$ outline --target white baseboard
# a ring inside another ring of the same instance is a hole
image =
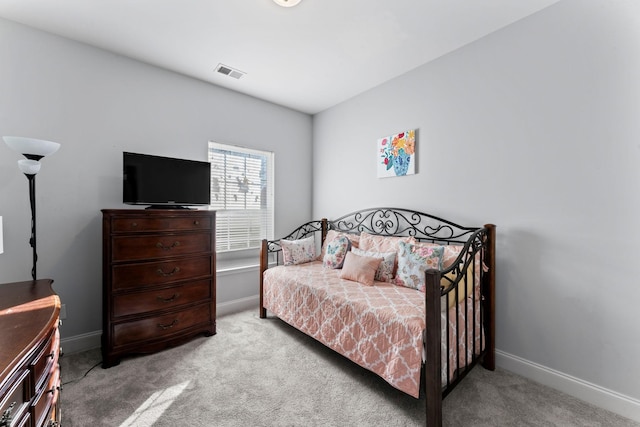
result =
[[[216,310],[216,316],[218,317],[253,308],[255,308],[255,312],[258,313],[260,300],[258,295],[256,295],[218,304],[217,303]]]
[[[496,363],[499,367],[558,390],[599,407],[636,421],[640,421],[640,400],[622,394],[588,382],[502,351],[496,349]]]
[[[96,331],[61,339],[61,346],[65,354],[71,354],[89,350],[101,347],[101,339],[102,331]],[[259,303],[259,295],[243,298],[219,304],[216,305],[217,317],[241,311],[248,309],[255,308],[256,313],[258,313]]]
[[[61,339],[61,345],[63,354],[71,354],[89,350],[101,347],[101,339],[102,331],[96,331],[88,333]]]

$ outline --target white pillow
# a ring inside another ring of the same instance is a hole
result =
[[[314,236],[311,236],[307,238],[295,240],[290,240],[280,239],[280,245],[282,249],[284,266],[306,263],[312,261],[316,258],[316,252]]]
[[[346,254],[348,253],[351,248],[351,242],[346,236],[342,235],[335,238],[327,244],[325,253],[323,259],[323,266],[334,269],[338,269],[342,268]]]

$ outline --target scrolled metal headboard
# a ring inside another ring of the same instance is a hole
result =
[[[306,223],[297,228],[282,239],[287,240],[296,240],[304,238],[316,233],[317,232],[321,232],[326,231],[326,220],[314,220]],[[267,240],[267,249],[269,253],[277,252],[281,251],[280,241],[281,239],[275,240]]]
[[[465,227],[432,215],[416,211],[398,208],[373,208],[350,213],[334,220],[328,222],[328,228],[349,233],[357,233],[366,232],[372,234],[387,236],[412,236],[419,240],[441,241],[451,243],[465,243],[473,233],[480,228],[474,227]]]

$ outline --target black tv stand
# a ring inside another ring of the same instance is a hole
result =
[[[151,205],[144,208],[146,209],[150,209],[171,210],[195,210],[195,208],[190,207],[186,206],[174,205]]]

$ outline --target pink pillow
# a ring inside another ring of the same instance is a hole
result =
[[[384,282],[391,282],[394,277],[394,271],[396,262],[397,252],[392,252],[384,253],[364,251],[358,248],[352,248],[351,252],[352,251],[355,255],[372,257],[377,258],[382,258],[382,261],[378,267],[376,273],[374,280]]]
[[[395,236],[385,236],[370,234],[363,231],[360,235],[360,239],[359,248],[368,252],[381,252],[379,253],[399,252],[399,242],[412,243],[416,242],[415,238],[411,236],[405,236],[401,237]],[[394,267],[392,277],[395,276],[398,266],[398,258],[396,257],[394,261]]]
[[[398,242],[414,243],[416,238],[409,236],[405,237],[387,236],[374,235],[363,231],[360,236],[359,248],[365,251],[386,253],[385,252],[399,252]]]
[[[355,255],[351,252],[347,252],[342,269],[339,276],[340,278],[357,282],[369,286],[373,285],[377,268],[382,261],[382,258]]]

